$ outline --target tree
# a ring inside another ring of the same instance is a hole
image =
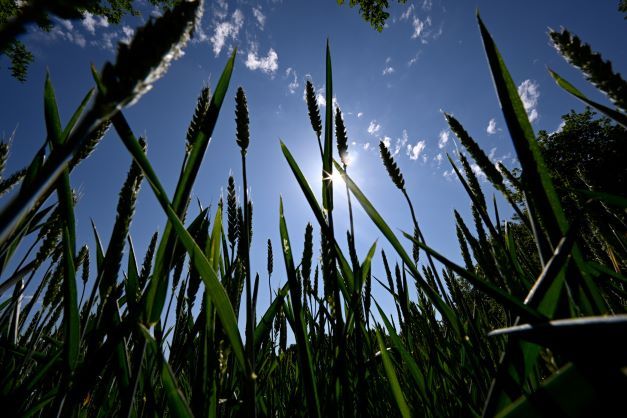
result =
[[[538,134],[539,144],[568,218],[573,220],[577,217],[583,217],[581,238],[584,243],[583,249],[589,257],[605,264],[612,265],[617,271],[624,270],[627,266],[627,254],[623,252],[625,236],[621,237],[617,231],[623,231],[627,222],[627,217],[624,211],[600,202],[588,202],[588,198],[579,191],[591,191],[624,196],[627,189],[627,166],[624,159],[627,154],[627,134],[626,130],[606,117],[595,118],[595,113],[588,108],[583,113],[572,112],[562,117],[563,123],[562,128],[556,132],[550,133],[541,130]]]
[[[96,16],[105,17],[110,24],[118,24],[125,15],[139,15],[139,11],[134,6],[136,0],[80,0],[1,0],[0,5],[0,29],[2,37],[0,39],[0,55],[6,55],[10,62],[9,68],[13,77],[22,82],[26,81],[28,68],[35,58],[23,42],[17,39],[17,35],[22,34],[28,24],[34,23],[39,30],[48,31],[52,28],[51,16],[72,20],[83,19],[86,13]],[[178,0],[149,0],[150,4],[163,8],[172,7]]]
[[[386,21],[389,17],[389,13],[386,11],[389,7],[389,2],[386,0],[350,0],[349,3],[350,7],[354,7],[355,5],[359,5],[359,10],[362,17],[366,22],[370,23],[373,28],[380,32],[383,30]],[[399,4],[404,4],[408,0],[397,0]],[[338,4],[344,4],[344,0],[338,0]]]

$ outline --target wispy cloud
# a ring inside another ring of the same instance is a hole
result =
[[[370,135],[377,135],[381,128],[381,126],[376,120],[372,120],[369,124],[367,131]]]
[[[492,147],[488,156],[488,157],[492,162],[493,160],[494,162],[497,149],[498,148],[494,147],[493,148]]]
[[[294,94],[300,86],[300,85],[298,81],[298,77],[296,72],[292,67],[288,67],[285,72],[285,76],[292,79],[288,85],[288,90],[290,94]]]
[[[395,71],[395,69],[391,66],[386,66],[382,72],[382,76],[383,74],[384,76],[393,74]]]
[[[217,0],[213,5],[213,14],[217,19],[222,20],[226,18],[228,14],[228,4],[227,0]]]
[[[394,155],[398,154],[401,150],[402,148],[406,147],[409,138],[408,135],[407,131],[405,129],[402,131],[402,135],[401,138],[397,138],[395,146]]]
[[[451,168],[450,170],[446,170],[442,173],[444,178],[449,181],[452,181],[456,179],[457,178],[456,175],[455,171]]]
[[[265,73],[273,76],[278,69],[278,55],[274,49],[270,48],[266,57],[258,56],[257,53],[256,48],[252,48],[247,55],[247,59],[245,63],[245,66],[252,71],[259,70]]]
[[[486,129],[486,132],[490,135],[492,135],[496,133],[497,131],[495,118],[491,118],[493,119],[490,119],[488,125]]]
[[[45,33],[36,32],[36,37],[47,42],[59,40],[63,40],[79,46],[82,48],[86,46],[86,39],[74,26],[69,20],[56,19],[58,24],[54,25],[49,32]]]
[[[71,21],[64,19],[58,19],[58,21],[66,30],[70,31],[74,29],[74,27]]]
[[[426,147],[426,141],[423,140],[419,141],[414,145],[408,145],[407,152],[408,155],[411,160],[417,160],[420,156]]]
[[[98,16],[94,18],[93,14],[86,11],[83,15],[82,26],[89,32],[94,35],[97,28],[101,27],[102,28],[108,28],[109,24],[107,17],[102,16]]]
[[[439,25],[438,30],[434,32],[432,28],[433,23],[430,15],[425,16],[427,17],[417,16],[416,9],[412,3],[402,14],[398,20],[410,22],[412,29],[411,39],[419,39],[423,44],[427,44],[431,40],[436,39],[442,35],[443,31],[442,23]],[[432,7],[432,1],[427,0],[422,3],[422,11],[428,13]],[[410,60],[410,66],[416,61],[417,56]]]
[[[431,21],[430,17],[427,17],[424,21],[417,17],[412,18],[413,33],[411,36],[412,40],[413,39],[419,38],[425,29],[425,28],[430,26],[431,25]]]
[[[471,165],[471,169],[475,175],[479,180],[486,181],[487,178],[485,174],[481,168],[475,163],[472,163]]]
[[[253,14],[261,30],[263,30],[265,25],[266,17],[263,13],[261,9],[261,6],[257,6],[253,7]]]
[[[528,115],[530,122],[534,122],[539,118],[539,114],[537,109],[539,96],[540,97],[539,84],[533,80],[527,79],[522,82],[518,87],[518,93],[523,103],[523,105]]]
[[[244,14],[237,8],[233,13],[230,20],[219,23],[215,27],[213,36],[211,36],[210,40],[214,54],[217,58],[228,40],[236,41],[244,22]]]
[[[420,55],[421,51],[418,51],[407,63],[408,66],[410,67],[417,62],[418,59]]]
[[[402,15],[401,14],[400,20],[406,20],[410,18],[410,16],[412,16],[414,12],[414,5],[412,4],[410,4]]]
[[[450,132],[446,130],[442,130],[439,134],[438,143],[438,147],[441,149],[445,148],[449,140]]]
[[[361,118],[363,116],[363,112],[358,112],[357,115],[358,118]]]
[[[124,24],[122,28],[123,38],[119,41],[127,44],[131,44],[130,43],[134,35],[135,31],[132,27],[125,25]]]

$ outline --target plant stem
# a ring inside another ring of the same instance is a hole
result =
[[[405,189],[402,189],[402,192],[408,204],[411,213],[412,219],[420,240],[426,246],[426,242],[420,228],[419,227],[415,213],[413,205]],[[453,305],[452,304],[445,290],[440,277],[432,259],[431,255],[427,251],[427,256],[430,266],[437,281],[438,286],[443,296],[449,305]]]
[[[250,370],[247,371],[246,384],[246,397],[248,412],[248,416],[252,418],[256,418],[256,393],[255,380],[253,375],[255,368],[255,364],[254,343],[253,339],[254,331],[254,314],[252,311],[252,292],[249,251],[250,250],[249,223],[248,192],[246,166],[246,150],[242,149],[241,153],[242,163],[243,183],[244,203],[243,201],[244,219],[244,231],[239,231],[244,234],[239,236],[244,238],[244,252],[246,299],[246,353],[249,360],[249,366]]]

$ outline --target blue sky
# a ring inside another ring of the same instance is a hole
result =
[[[613,62],[615,70],[623,73],[627,63],[625,20],[616,10],[618,1],[490,1],[460,2],[437,0],[391,4],[390,17],[382,33],[378,33],[360,18],[357,9],[337,5],[336,0],[316,0],[208,2],[201,26],[183,56],[140,102],[124,111],[135,133],[148,138],[148,156],[167,189],[173,191],[183,158],[185,133],[201,86],[216,82],[231,50],[239,47],[231,86],[193,193],[205,205],[216,204],[232,171],[241,190],[239,151],[235,143],[234,98],[236,87],[242,85],[248,95],[251,137],[248,159],[249,184],[254,206],[253,268],[265,278],[265,248],[268,237],[275,243],[275,287],[283,282],[278,227],[279,195],[283,196],[292,242],[299,255],[305,224],[315,221],[280,151],[279,138],[285,141],[315,188],[319,190],[320,165],[316,141],[308,119],[303,93],[306,78],[323,92],[325,43],[328,37],[332,52],[335,100],[344,114],[350,142],[351,175],[395,229],[410,230],[411,220],[402,196],[389,180],[378,156],[378,141],[385,141],[396,155],[428,244],[455,260],[459,258],[452,214],[454,208],[467,216],[470,203],[446,159],[447,152],[453,156],[457,148],[454,135],[449,132],[441,111],[452,112],[493,159],[515,168],[516,161],[492,85],[474,14],[478,6],[519,88],[536,130],[558,130],[562,113],[583,107],[556,86],[545,69],[548,65],[596,100],[606,102],[550,45],[546,28],[568,28]],[[10,77],[3,58],[0,79],[1,102],[0,133],[5,138],[16,130],[8,172],[24,167],[45,139],[42,95],[45,72],[48,68],[56,89],[62,120],[66,121],[92,84],[89,63],[101,67],[105,61],[114,59],[115,44],[128,39],[143,18],[129,17],[118,27],[90,15],[80,21],[56,21],[50,34],[32,30],[23,38],[37,58],[30,70],[28,82],[21,84]],[[91,157],[72,173],[72,185],[81,192],[77,210],[79,241],[94,247],[88,221],[93,219],[106,243],[113,223],[118,194],[131,159],[112,130]],[[164,230],[165,218],[149,188],[144,184],[131,232],[138,253],[142,255],[152,232]],[[356,207],[357,246],[361,258],[379,235],[364,213]],[[336,188],[336,214],[339,234],[346,229],[346,201],[342,186]],[[260,307],[267,304],[267,286],[260,286]],[[376,286],[374,294],[388,300]],[[501,204],[502,215],[509,211]]]

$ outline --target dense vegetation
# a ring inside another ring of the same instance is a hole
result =
[[[549,34],[557,49],[615,102],[616,108],[593,102],[554,72],[557,84],[611,119],[594,119],[591,112],[567,115],[561,132],[534,134],[510,74],[481,18],[478,24],[498,96],[521,167],[519,173],[494,165],[456,118],[445,113],[446,120],[468,153],[458,155],[461,167],[449,159],[471,202],[474,231],[455,213],[459,242],[465,266],[459,266],[426,244],[400,170],[384,143],[379,149],[393,186],[406,198],[414,229],[400,238],[391,229],[398,219],[384,219],[349,176],[346,160],[349,140],[340,110],[327,106],[321,116],[311,82],[307,84],[307,108],[321,158],[323,179],[320,203],[286,145],[281,144],[283,154],[317,221],[304,230],[303,255],[293,253],[282,201],[279,215],[281,243],[267,242],[267,272],[256,273],[249,269],[254,210],[247,194],[246,158],[250,137],[246,97],[242,87],[235,92],[236,145],[241,151],[243,196],[237,196],[234,178],[228,180],[226,202],[196,211],[189,204],[194,182],[220,112],[226,98],[235,58],[234,51],[212,93],[203,88],[184,140],[186,155],[173,197],[168,196],[146,156],[146,141],[136,137],[121,108],[138,100],[185,44],[197,21],[199,1],[185,1],[139,30],[130,45],[120,45],[116,61],[93,73],[96,88],[88,93],[66,125],[60,121],[52,82],[46,78],[44,97],[47,138],[28,167],[0,180],[3,194],[16,187],[0,215],[0,295],[0,401],[7,416],[460,416],[605,415],[625,407],[626,291],[625,168],[621,158],[625,145],[625,83],[601,57],[567,31]],[[108,243],[102,243],[94,224],[94,250],[76,242],[73,206],[76,198],[69,175],[112,127],[134,159],[119,195],[115,222]],[[375,243],[366,254],[358,254],[353,244],[358,230],[338,231],[333,224],[334,170],[344,178],[349,202],[361,205],[395,253],[378,253]],[[129,233],[138,191],[145,178],[168,219],[162,234],[153,236],[144,256],[136,254]],[[472,158],[517,213],[517,221],[501,221],[496,204],[488,202],[467,158]],[[380,261],[386,274],[381,283],[395,299],[396,313],[383,312],[371,292],[371,263]],[[285,263],[285,276],[272,280],[285,285],[272,290],[275,298],[265,312],[257,305],[258,289],[273,272],[278,257]],[[326,103],[333,103],[331,54],[326,47]],[[0,166],[6,165],[9,144],[0,145]],[[322,252],[319,262],[313,253],[313,239],[320,240]],[[236,323],[240,309],[245,311],[244,333]],[[18,253],[22,257],[13,273],[6,270]],[[599,171],[599,165],[612,164],[617,172]],[[288,327],[295,337],[288,346]],[[0,41],[10,36],[1,28]],[[24,291],[36,289],[28,300]]]

